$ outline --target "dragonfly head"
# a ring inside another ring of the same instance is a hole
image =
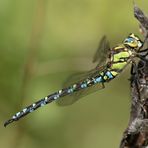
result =
[[[138,37],[132,33],[133,34],[131,34],[125,39],[123,43],[127,48],[134,49],[135,51],[139,51],[142,47],[143,46],[143,42],[138,38],[140,37]]]

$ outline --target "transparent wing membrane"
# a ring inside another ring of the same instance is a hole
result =
[[[96,84],[90,87],[88,87],[84,89],[82,89],[78,91],[64,97],[63,97],[56,101],[57,104],[61,106],[63,106],[70,105],[74,103],[81,98],[83,98],[85,96],[95,92],[99,90],[104,88],[104,85],[101,83],[97,83],[99,84]]]
[[[91,86],[72,93],[72,94],[67,95],[57,100],[57,104],[61,106],[70,105],[72,104],[81,98],[92,93],[96,91],[104,88],[104,85],[102,83],[98,83],[96,84]],[[105,69],[105,67],[100,67],[102,68],[97,68],[87,72],[83,72],[71,75],[65,82],[63,85],[64,88],[72,85],[76,83],[77,81],[78,83],[76,84],[79,84],[87,79],[92,78],[100,74],[98,73]]]
[[[93,69],[88,71],[78,72],[73,74],[69,76],[63,84],[62,87],[64,88],[69,86],[77,82],[80,82],[88,78],[93,77],[99,74],[99,72],[103,70],[105,67],[102,66],[102,67],[97,68],[97,67]]]
[[[76,82],[81,83],[83,81],[84,81],[89,78],[92,78],[98,75],[107,68],[106,67],[101,65],[105,65],[108,57],[109,57],[110,51],[110,47],[109,42],[106,37],[107,36],[103,36],[101,40],[100,41],[99,46],[93,58],[93,62],[95,63],[96,62],[98,63],[96,67],[96,68],[93,69],[89,71],[81,72],[80,72],[73,74],[67,78],[67,80],[63,83],[63,87],[65,88],[70,86],[76,83]],[[71,94],[65,96],[57,100],[57,104],[61,106],[70,105],[72,104],[81,98],[96,91],[104,88],[104,85],[102,83],[98,83],[94,85],[78,91],[74,92]]]
[[[98,66],[103,65],[106,63],[108,56],[109,58],[110,50],[110,46],[109,41],[108,41],[106,36],[103,36],[101,39],[98,47],[95,54],[94,55],[93,59],[93,63],[96,63],[97,61],[98,65]]]

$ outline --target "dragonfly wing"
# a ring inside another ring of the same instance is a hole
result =
[[[73,84],[80,81],[80,82],[85,80],[85,79],[97,76],[97,75],[103,71],[105,71],[103,70],[107,67],[105,66],[99,66],[101,67],[97,67],[88,71],[78,72],[73,74],[69,76],[63,84],[63,87],[68,87]]]
[[[108,41],[106,36],[103,36],[101,40],[100,41],[99,46],[93,58],[93,62],[95,63],[96,62],[98,63],[96,67],[96,68],[93,69],[89,71],[84,72],[80,72],[76,74],[71,75],[65,82],[63,87],[65,88],[70,86],[76,83],[77,82],[81,83],[83,81],[88,78],[94,77],[98,75],[103,69],[104,71],[105,66],[99,66],[101,65],[105,65],[106,62],[109,56],[110,52],[110,48],[109,41]],[[68,105],[72,104],[78,100],[83,97],[100,89],[103,89],[104,87],[104,86],[101,82],[90,87],[85,88],[71,94],[67,95],[63,97],[58,100],[57,99],[57,104],[60,105]]]
[[[101,40],[100,41],[99,45],[93,58],[93,63],[98,62],[98,67],[100,65],[104,65],[106,62],[109,56],[110,52],[110,45],[108,40],[106,36],[103,36]]]
[[[94,85],[86,88],[72,93],[73,94],[69,94],[63,97],[58,100],[57,99],[57,104],[61,106],[70,105],[72,104],[81,98],[92,93],[97,91],[97,90],[105,88],[103,87],[105,86],[101,83],[98,83]],[[99,71],[99,69],[94,69],[90,71],[86,72],[80,73],[70,76],[64,84],[64,87],[67,87],[75,83],[76,82],[80,83],[86,79],[89,78],[94,77],[98,75],[98,72],[100,72],[104,69],[101,67]]]
[[[84,98],[83,97],[95,92],[98,90],[105,88],[103,87],[105,86],[101,83],[97,84],[87,88],[79,90],[80,91],[74,92],[74,93],[61,98],[55,102],[59,105],[62,106],[70,105],[74,103],[80,99],[80,98]]]

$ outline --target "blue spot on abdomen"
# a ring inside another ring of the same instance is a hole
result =
[[[111,78],[112,80],[113,76],[110,71],[107,71],[106,73],[106,77],[107,75],[110,80]]]
[[[100,76],[94,79],[94,83],[97,83],[102,82],[103,78],[102,80],[102,76]]]
[[[86,83],[82,83],[81,86],[81,88],[86,88],[87,86],[87,84]]]

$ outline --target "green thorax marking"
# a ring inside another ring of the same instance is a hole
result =
[[[121,70],[128,64],[128,60],[129,61],[132,54],[132,52],[129,48],[128,50],[124,45],[120,45],[112,49],[113,53],[112,51],[111,60],[111,67],[109,68],[113,69],[117,69]]]

